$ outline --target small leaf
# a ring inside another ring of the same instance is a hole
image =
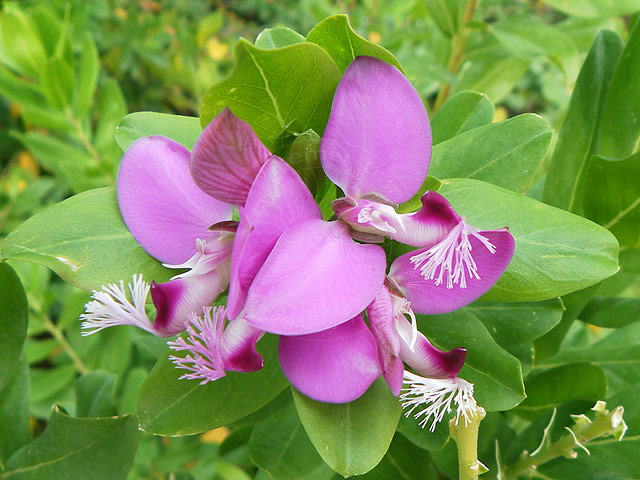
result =
[[[94,41],[92,37],[89,33],[84,33],[82,40],[82,46],[76,80],[76,87],[73,100],[74,110],[78,115],[85,115],[91,106],[95,95],[100,67],[98,52]]]
[[[202,131],[198,117],[192,117],[152,112],[135,112],[124,116],[116,128],[115,135],[115,140],[124,152],[127,150],[133,141],[139,138],[154,135],[160,135],[165,136],[174,140],[191,150],[195,142]]]
[[[85,419],[69,417],[55,407],[45,430],[38,438],[15,453],[6,464],[3,480],[28,480],[82,478],[111,480],[126,479],[132,465],[137,445],[137,431],[135,421],[131,416],[96,419]]]
[[[575,85],[567,112],[550,165],[543,196],[545,203],[573,212],[581,213],[582,209],[581,200],[584,187],[587,160],[597,148],[596,144],[600,122],[600,115],[609,87],[609,83],[622,48],[622,41],[614,32],[602,31],[597,35],[585,60]]]
[[[45,65],[46,53],[32,19],[16,6],[12,5],[4,10],[0,18],[0,51],[2,60],[15,70],[32,78],[39,79]]]
[[[401,411],[401,407],[397,398],[393,396],[385,382],[380,377],[361,397],[352,402],[344,404],[333,404],[317,402],[293,390],[295,405],[302,423],[311,441],[322,458],[332,469],[345,477],[366,473],[377,465],[385,454],[394,435]]]
[[[326,178],[320,162],[319,150],[321,138],[313,130],[309,130],[297,136],[291,145],[285,159],[296,171],[301,177],[314,196],[318,193]]]
[[[523,114],[501,122],[476,128],[456,136],[435,146],[433,152],[429,173],[439,178],[471,178],[486,181],[517,192],[522,192],[530,185],[548,149],[553,134],[547,122],[537,115],[531,114]]]
[[[488,97],[484,94],[478,92],[468,91],[462,91],[449,99],[437,112],[431,120],[432,138],[434,145],[447,140],[469,130],[492,123],[494,116],[495,109]]]
[[[29,372],[27,360],[23,357],[19,362],[10,379],[0,390],[0,425],[2,425],[2,435],[0,435],[0,464],[4,463],[19,448],[31,441],[31,437],[29,421]]]
[[[168,436],[179,436],[199,433],[229,424],[258,410],[276,397],[288,385],[279,368],[276,349],[277,337],[268,335],[258,343],[258,350],[264,357],[264,367],[257,372],[247,373],[227,372],[226,376],[202,386],[195,380],[178,380],[184,372],[174,366],[167,356],[158,361],[140,389],[137,408],[140,427],[149,433]]]
[[[235,65],[230,77],[209,89],[202,102],[200,116],[201,126],[205,126],[227,106],[238,117],[247,122],[265,145],[270,148],[284,131],[291,133],[302,133],[310,128],[319,134],[323,133],[329,116],[333,95],[341,74],[330,56],[316,44],[305,42],[270,50],[258,49],[242,38],[235,46]]]
[[[617,260],[618,242],[608,231],[588,220],[487,183],[468,179],[444,180],[439,190],[461,215],[465,215],[469,223],[481,229],[492,229],[508,226],[515,240],[515,253],[509,267],[494,287],[486,294],[485,299],[505,301],[540,301],[567,294],[595,284],[616,273],[618,269]]]
[[[280,480],[303,480],[311,477],[316,479],[322,470],[324,471],[327,479],[333,476],[333,472],[328,468],[312,444],[303,427],[293,404],[289,406],[256,425],[251,434],[248,445],[250,459],[256,465],[269,473],[271,477]]]
[[[62,58],[54,58],[47,63],[45,67],[42,79],[42,87],[49,101],[53,107],[59,110],[63,110],[70,106],[72,100],[74,89],[74,78],[72,69]]]
[[[13,269],[6,263],[0,263],[0,301],[0,330],[2,334],[0,338],[0,382],[0,391],[12,376],[18,364],[18,360],[27,334],[28,312],[27,297],[19,278]]]
[[[640,320],[640,299],[636,298],[608,297],[594,297],[586,306],[580,314],[580,320],[590,324],[605,328],[621,328]]]
[[[403,71],[401,66],[392,54],[382,47],[371,42],[358,35],[352,28],[349,22],[348,16],[343,14],[339,14],[328,17],[318,24],[311,30],[307,36],[307,41],[317,44],[327,51],[343,73],[350,63],[358,56],[363,55],[375,57],[387,62],[399,69]]]
[[[637,178],[640,174],[640,151],[624,159],[614,160],[598,156],[592,157],[589,161],[586,175],[583,200],[584,215],[611,231],[617,238],[620,243],[621,247],[636,248],[640,247],[640,183],[628,180]]]
[[[274,28],[266,28],[258,35],[255,42],[255,46],[261,49],[270,49],[279,48],[303,42],[305,41],[305,37],[296,32],[295,31],[285,27],[278,27]]]
[[[116,384],[119,377],[111,373],[100,371],[93,371],[87,373],[78,379],[75,384],[76,408],[76,416],[81,417],[101,417],[112,416],[115,412],[114,404]]]
[[[0,251],[1,258],[11,258],[38,263],[49,267],[69,283],[85,290],[97,289],[108,283],[129,280],[134,273],[142,273],[148,280],[165,281],[171,276],[171,272],[150,256],[140,247],[123,223],[118,209],[115,188],[107,187],[78,194],[35,215],[10,233],[2,244]]]

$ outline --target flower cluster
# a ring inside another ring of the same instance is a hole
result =
[[[361,396],[380,375],[411,412],[420,404],[428,404],[416,414],[424,427],[432,418],[431,429],[455,403],[458,415],[468,419],[477,409],[471,384],[457,377],[467,354],[461,347],[447,352],[438,350],[418,331],[415,314],[437,314],[453,311],[480,297],[497,281],[513,256],[514,242],[507,229],[481,231],[468,224],[439,193],[428,191],[422,195],[420,211],[400,215],[395,207],[416,195],[426,178],[431,152],[431,132],[425,108],[415,89],[394,66],[364,55],[353,60],[337,87],[330,117],[320,145],[320,159],[326,176],[345,194],[333,202],[334,220],[324,221],[316,201],[295,169],[264,147],[249,126],[225,108],[203,131],[191,153],[172,140],[158,136],[139,139],[125,152],[118,178],[118,199],[124,222],[143,248],[170,268],[188,269],[166,283],[149,285],[134,275],[130,302],[123,283],[104,287],[87,306],[83,325],[90,334],[112,325],[131,324],[163,337],[186,331],[186,335],[168,343],[172,349],[189,353],[172,357],[177,367],[188,370],[184,378],[214,381],[230,370],[245,372],[261,369],[263,361],[255,346],[265,332],[279,335],[278,355],[283,373],[296,389],[317,401],[337,403],[350,402]],[[378,244],[387,238],[415,249],[393,260],[387,273],[386,253]],[[157,312],[153,324],[145,313],[144,304],[149,289]],[[229,286],[226,308],[210,305]],[[239,211],[239,221],[231,221],[234,204]],[[409,386],[401,395],[403,381]]]

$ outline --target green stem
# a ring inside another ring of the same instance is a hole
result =
[[[467,25],[472,19],[477,5],[477,0],[467,0],[461,21],[458,25],[458,28],[452,38],[452,43],[451,52],[447,66],[447,70],[454,75],[459,71],[464,59],[464,53],[467,43],[470,31]],[[445,102],[449,95],[451,87],[451,83],[442,83],[433,107],[433,115]]]
[[[72,361],[74,365],[81,375],[89,372],[89,368],[84,363],[75,351],[67,341],[63,333],[58,328],[47,316],[43,315],[43,321],[46,329],[60,344]]]
[[[551,460],[561,456],[574,459],[578,453],[574,450],[578,447],[588,451],[584,444],[596,438],[617,433],[620,440],[626,429],[622,416],[624,410],[622,406],[618,406],[610,412],[604,410],[604,403],[599,401],[595,408],[597,417],[592,421],[583,416],[579,416],[576,425],[573,429],[566,428],[569,432],[555,442],[551,443],[545,448],[541,448],[539,453],[530,454],[523,452],[520,459],[515,463],[507,467],[502,478],[506,480],[512,480],[525,473],[534,470],[539,466]]]
[[[454,418],[449,422],[451,437],[455,440],[458,451],[459,480],[477,480],[479,475],[486,472],[487,468],[479,461],[477,457],[478,435],[480,423],[486,416],[486,411],[480,407],[478,412],[471,419],[468,423],[463,420],[459,420],[457,426]]]

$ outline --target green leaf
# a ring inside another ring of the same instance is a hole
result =
[[[71,478],[85,478],[111,480],[126,479],[132,464],[137,445],[137,431],[135,421],[131,416],[97,419],[84,419],[69,417],[63,413],[55,406],[45,430],[37,439],[14,454],[9,460],[2,478],[6,480],[63,480]]]
[[[605,397],[607,388],[605,375],[602,369],[588,363],[569,363],[527,378],[526,383],[527,398],[518,406],[519,410],[535,412],[555,407],[570,401],[582,399],[596,401]]]
[[[0,18],[0,48],[2,60],[18,72],[38,80],[45,66],[46,54],[32,19],[28,16],[14,4],[4,10]]]
[[[420,420],[414,418],[411,414],[407,417],[404,413],[400,418],[398,425],[397,431],[405,437],[412,443],[421,449],[428,450],[432,450],[436,451],[441,449],[448,441],[450,437],[449,424],[444,421],[437,424],[436,429],[432,432],[425,428],[419,424]]]
[[[162,135],[172,139],[191,150],[202,131],[198,117],[192,117],[152,112],[135,112],[124,116],[116,128],[115,135],[115,140],[124,152],[127,150],[133,141],[139,138],[154,135]]]
[[[634,248],[640,247],[640,184],[629,179],[636,179],[640,174],[640,152],[626,158],[617,160],[596,156],[592,157],[589,161],[586,175],[583,200],[584,215],[611,231],[616,237],[620,243],[621,247]]]
[[[100,67],[98,52],[94,41],[92,37],[89,33],[85,33],[82,38],[81,51],[78,63],[79,63],[75,84],[76,88],[74,95],[73,102],[74,111],[80,116],[84,115],[89,111],[95,96]]]
[[[262,49],[272,49],[284,47],[298,43],[305,42],[305,37],[296,32],[295,31],[285,27],[278,27],[274,28],[265,28],[257,37],[255,43],[255,47]]]
[[[271,477],[280,480],[302,480],[310,478],[317,479],[324,473],[324,478],[329,478],[333,476],[333,472],[324,462],[309,439],[300,421],[294,405],[290,404],[287,408],[283,409],[262,422],[256,425],[251,434],[248,445],[250,459],[258,467],[268,472]]]
[[[435,480],[437,477],[432,465],[430,456],[423,450],[417,447],[402,436],[403,435],[396,434],[386,454],[378,465],[374,469],[363,476],[358,478],[364,480],[388,480],[392,479],[417,480]],[[428,436],[432,433],[423,431],[423,435]]]
[[[375,467],[385,454],[392,440],[401,412],[400,402],[390,391],[383,379],[379,377],[361,397],[352,402],[344,404],[333,404],[317,402],[293,390],[295,404],[301,421],[311,441],[322,458],[332,469],[345,477],[366,473]]]
[[[256,411],[274,399],[288,385],[282,374],[277,359],[277,337],[268,335],[258,343],[258,351],[263,355],[265,367],[257,372],[247,373],[228,372],[226,376],[204,385],[194,380],[178,380],[184,371],[177,369],[167,356],[159,360],[141,387],[138,399],[138,416],[141,428],[151,434],[170,436],[179,436],[199,433],[231,423]]]
[[[586,306],[580,314],[580,320],[590,324],[605,328],[621,328],[640,320],[640,299],[636,298],[606,297],[594,297]]]
[[[18,364],[18,360],[27,334],[28,312],[27,297],[19,278],[13,269],[6,263],[0,263],[0,301],[0,330],[2,334],[0,338],[0,374],[0,391],[12,376]]]
[[[501,122],[476,128],[456,136],[435,146],[433,152],[429,173],[439,178],[471,178],[486,181],[517,192],[522,192],[530,185],[548,149],[552,135],[552,130],[542,118],[534,114],[523,114]]]
[[[285,159],[296,171],[301,177],[311,192],[316,195],[325,182],[326,177],[322,168],[320,160],[319,150],[321,138],[313,130],[309,130],[297,136],[291,145]]]
[[[248,123],[266,146],[271,147],[283,132],[298,133],[311,129],[322,135],[329,116],[334,92],[340,77],[340,72],[330,56],[318,45],[306,42],[270,50],[262,50],[242,39],[237,42],[235,49],[235,65],[230,77],[209,89],[202,102],[200,120],[202,127],[206,126],[224,107],[229,107],[234,114]]]
[[[114,402],[116,385],[118,378],[115,374],[102,371],[93,371],[85,374],[76,381],[75,385],[76,407],[76,416],[81,417],[105,417],[114,415],[115,411]]]
[[[0,425],[2,425],[2,435],[0,435],[0,466],[18,449],[31,441],[31,437],[29,421],[29,371],[26,359],[22,357],[8,382],[0,391]]]
[[[538,301],[548,299],[582,289],[601,281],[617,272],[618,243],[611,233],[588,220],[498,187],[477,180],[453,179],[444,181],[438,191],[450,201],[455,210],[466,217],[470,224],[483,230],[508,226],[515,240],[515,253],[509,267],[494,287],[486,294],[485,299],[505,301]]]
[[[364,55],[374,57],[380,59],[389,63],[403,72],[402,68],[394,56],[384,48],[369,41],[357,34],[350,25],[348,16],[343,14],[338,14],[329,17],[318,24],[311,30],[307,36],[307,41],[317,44],[327,51],[342,72],[344,72],[350,63],[354,60],[356,56]]]
[[[612,77],[608,94],[602,110],[601,126],[599,131],[601,144],[598,153],[607,157],[625,157],[640,150],[640,89],[636,88],[640,81],[640,22],[636,22],[622,53]]]
[[[451,0],[447,1],[437,0],[425,0],[424,4],[428,12],[441,32],[450,37],[459,30],[460,17],[465,5],[464,0]]]
[[[630,14],[640,9],[640,0],[617,0],[613,1],[609,0],[543,0],[541,1],[563,12],[576,17],[589,18],[609,17]]]
[[[569,73],[575,65],[574,60],[578,53],[577,49],[571,38],[554,26],[549,25],[536,16],[516,14],[504,20],[491,24],[489,30],[497,40],[515,56],[534,58],[540,56],[547,56],[556,63],[565,73]]]
[[[428,316],[418,315],[420,329],[434,346],[442,350],[448,350],[459,347],[467,349],[466,361],[458,376],[475,384],[474,395],[479,404],[488,411],[505,410],[511,409],[525,398],[521,369],[519,361],[497,344],[481,321],[470,312],[465,310],[459,310],[448,314]]]
[[[41,107],[46,104],[45,98],[39,89],[31,83],[21,79],[0,65],[0,94],[24,107],[29,106]]]
[[[468,91],[463,91],[450,98],[437,112],[431,120],[432,138],[434,145],[447,140],[469,130],[492,123],[494,116],[495,109],[488,97],[484,94],[478,92]]]
[[[115,188],[107,187],[78,194],[35,215],[10,233],[0,247],[1,257],[34,262],[47,266],[71,284],[85,290],[97,289],[108,283],[129,280],[134,273],[144,274],[148,280],[165,281],[171,276],[171,271],[165,268],[156,260],[149,256],[135,240],[123,223],[118,209]]]
[[[573,212],[581,213],[582,209],[580,201],[583,191],[587,160],[596,149],[600,120],[600,116],[609,87],[609,83],[622,48],[622,41],[614,32],[602,31],[597,35],[585,60],[575,85],[568,109],[549,168],[543,196],[545,203]]]
[[[59,110],[63,110],[68,107],[71,103],[75,86],[73,72],[70,66],[62,58],[54,58],[47,63],[45,67],[42,79],[42,87],[44,92],[52,106]]]

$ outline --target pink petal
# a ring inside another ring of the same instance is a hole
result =
[[[240,210],[241,220],[234,242],[231,270],[231,284],[227,312],[230,319],[235,318],[243,307],[249,287],[258,271],[268,256],[279,237],[287,229],[311,218],[322,218],[320,211],[310,192],[295,170],[280,158],[274,156],[262,167],[251,188],[244,208]]]
[[[228,323],[224,333],[220,345],[221,351],[220,353],[224,363],[224,369],[229,370],[243,372],[248,372],[260,370],[263,366],[263,359],[256,349],[256,343],[265,333],[249,325],[242,317]]]
[[[204,192],[221,201],[237,205],[244,205],[250,188],[261,167],[271,156],[269,150],[262,144],[249,125],[235,116],[229,109],[225,108],[203,131],[194,146],[191,158],[191,173],[195,182]]]
[[[284,374],[294,387],[307,396],[318,401],[332,403],[344,403],[352,401],[361,396],[381,373],[375,341],[366,326],[361,315],[335,327],[313,334],[298,336],[280,336],[278,350],[281,367]]]
[[[322,331],[340,324],[356,316],[372,302],[384,280],[386,259],[383,249],[376,245],[357,244],[350,237],[347,225],[340,222],[326,222],[312,218],[288,230],[281,236],[270,255],[256,276],[248,293],[244,316],[255,327],[268,332],[285,335],[300,335]]]
[[[208,227],[217,222],[231,218],[232,206],[214,199],[202,192],[194,183],[189,172],[189,151],[173,140],[158,136],[137,139],[124,154],[118,175],[117,186],[118,203],[125,223],[135,238],[149,254],[163,262],[177,264],[185,262],[196,252],[196,239],[209,237]]]
[[[191,313],[198,315],[203,311],[203,307],[210,306],[218,296],[228,285],[229,275],[227,266],[209,272],[205,274],[181,277],[162,284],[152,283],[151,292],[152,299],[157,311],[154,326],[160,335],[170,336],[183,331]]]
[[[462,348],[456,348],[447,352],[441,351],[432,346],[422,333],[418,332],[416,342],[412,351],[409,347],[409,344],[412,333],[412,328],[409,322],[404,318],[401,317],[396,319],[396,326],[400,335],[403,340],[400,343],[400,358],[411,367],[420,375],[431,378],[454,378],[463,366],[466,356],[466,350]]]
[[[497,230],[478,232],[495,246],[495,253],[491,253],[480,240],[470,234],[469,239],[472,249],[472,256],[477,266],[477,272],[480,279],[472,278],[467,278],[465,289],[456,283],[450,289],[445,280],[437,286],[435,280],[424,279],[419,268],[411,262],[412,258],[428,250],[428,248],[412,251],[397,258],[392,264],[389,275],[410,302],[412,308],[416,313],[427,314],[435,314],[446,313],[462,307],[477,299],[489,290],[506,269],[512,257],[515,248],[513,238],[506,228]]]
[[[427,113],[420,97],[407,79],[393,66],[383,61],[370,57],[361,56],[356,58],[347,69],[337,87],[329,120],[320,147],[321,161],[327,176],[347,194],[359,199],[368,194],[376,194],[392,203],[401,203],[407,201],[419,190],[426,176],[431,154],[431,134]]]

